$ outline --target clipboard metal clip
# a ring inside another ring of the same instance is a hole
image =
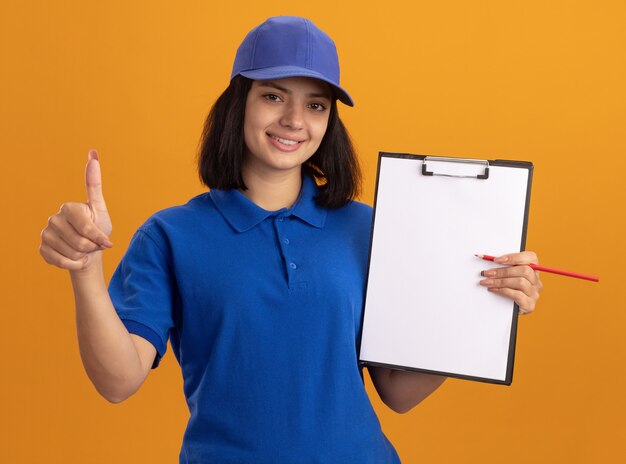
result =
[[[489,160],[482,160],[458,158],[436,157],[431,157],[427,156],[423,159],[422,170],[422,175],[427,176],[439,176],[463,178],[489,179]],[[453,172],[448,173],[442,172],[434,172],[434,170],[429,171],[426,164],[430,161],[435,163],[439,162],[446,163],[458,163],[484,166],[484,172],[470,175]]]

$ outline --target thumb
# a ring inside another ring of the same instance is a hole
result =
[[[85,180],[88,201],[94,212],[99,213],[107,212],[106,204],[102,192],[102,185],[101,172],[97,150],[89,150],[88,158],[88,162],[86,167]]]

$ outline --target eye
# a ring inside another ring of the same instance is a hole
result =
[[[316,111],[322,111],[326,110],[326,106],[320,103],[312,103],[308,105],[310,108]]]
[[[266,99],[266,100],[274,102],[282,101],[280,97],[274,94],[266,94],[262,96]]]

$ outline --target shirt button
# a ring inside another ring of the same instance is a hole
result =
[[[283,244],[289,245],[290,241],[288,238],[284,238],[283,242],[285,243]]]
[[[289,267],[292,269],[296,269],[297,267],[297,265],[296,264],[292,262],[292,263],[289,264]]]
[[[282,222],[284,221],[284,217],[279,217],[279,221]]]

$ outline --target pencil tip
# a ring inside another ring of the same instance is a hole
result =
[[[476,254],[473,256],[475,256],[482,259],[483,257],[484,256],[480,254]]]

